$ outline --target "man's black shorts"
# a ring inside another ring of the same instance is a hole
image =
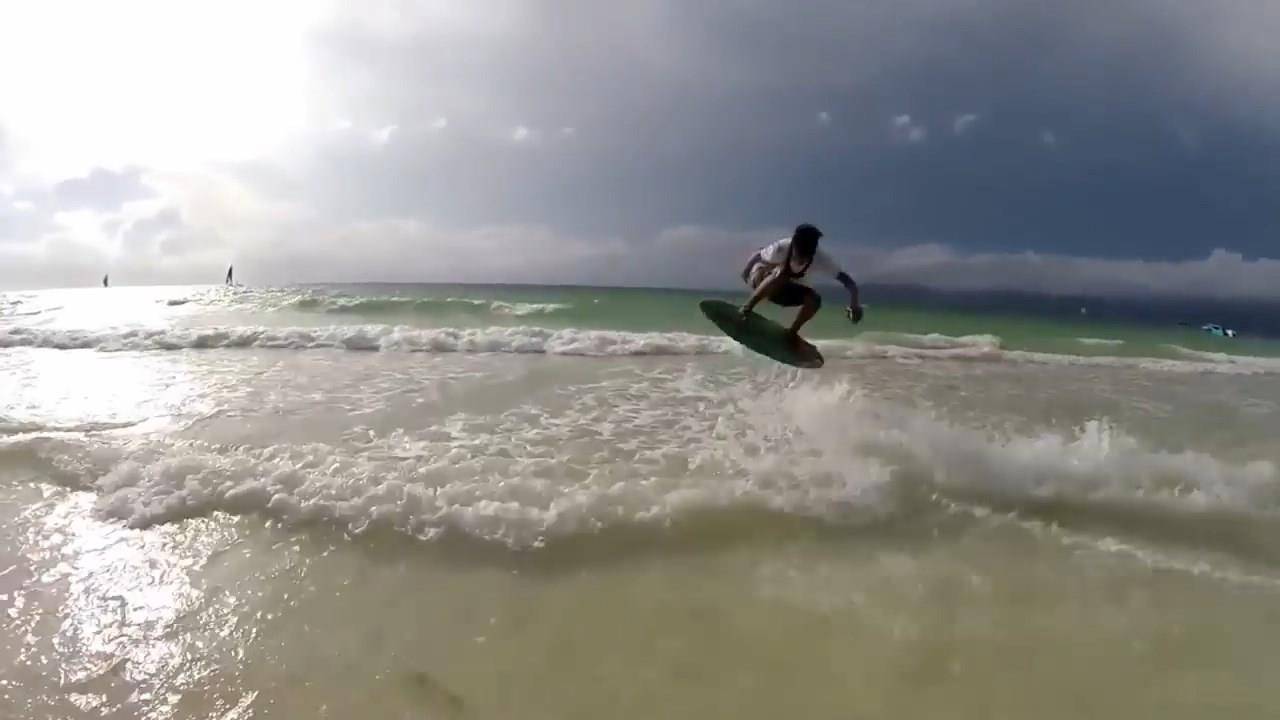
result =
[[[793,281],[788,280],[781,287],[774,291],[768,299],[775,304],[785,307],[793,307],[803,305],[807,297],[811,294],[816,294],[816,291],[809,287]]]

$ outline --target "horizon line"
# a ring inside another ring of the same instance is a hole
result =
[[[296,287],[353,286],[415,286],[541,288],[599,290],[622,290],[693,293],[699,292],[728,293],[746,289],[729,285],[709,287],[647,285],[642,284],[600,285],[585,283],[559,283],[392,280],[327,280],[255,285],[240,283],[229,285],[221,282],[205,283],[147,283],[112,285],[104,287],[97,283],[81,285],[14,288],[0,288],[0,293],[82,290],[110,290],[120,288],[206,288],[229,287],[252,289],[276,289]],[[1058,293],[1029,289],[995,288],[943,288],[917,283],[883,283],[868,281],[858,283],[863,290],[902,293],[925,294],[959,297],[982,295],[1095,302],[1117,301],[1204,302],[1244,305],[1280,305],[1280,296],[1273,298],[1238,298],[1188,294],[1184,295],[1152,293],[1122,293],[1110,294]],[[813,285],[839,290],[839,284],[822,282]]]

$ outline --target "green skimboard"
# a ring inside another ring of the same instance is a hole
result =
[[[824,358],[815,346],[802,339],[797,343],[786,338],[786,328],[769,319],[754,313],[744,318],[737,305],[719,300],[702,300],[699,306],[703,314],[709,319],[724,333],[749,349],[782,363],[806,369],[815,369],[823,366]]]

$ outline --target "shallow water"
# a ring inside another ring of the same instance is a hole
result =
[[[977,341],[938,335],[903,345],[868,339],[818,372],[800,372],[716,346],[709,335],[677,340],[641,329],[588,342],[589,354],[459,345],[442,352],[295,343],[168,341],[311,326],[337,336],[430,330],[353,320],[305,326],[298,310],[232,309],[222,294],[171,306],[157,290],[130,328],[89,306],[4,317],[3,338],[42,332],[108,338],[110,344],[9,343],[0,354],[0,716],[47,717],[754,717],[1274,717],[1280,709],[1269,669],[1280,634],[1280,444],[1280,376],[1254,360],[1152,358],[968,353]],[[170,340],[130,346],[141,330]],[[494,329],[486,316],[452,332]],[[701,342],[715,352],[674,354]]]

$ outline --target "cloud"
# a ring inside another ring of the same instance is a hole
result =
[[[1280,259],[1261,258],[1249,260],[1236,252],[1216,248],[1206,258],[1172,261],[1122,260],[1033,253],[989,253],[967,254],[945,246],[930,244],[887,250],[863,249],[854,253],[859,277],[872,282],[913,284],[948,290],[1011,290],[1065,295],[1193,297],[1250,300],[1280,300]]]
[[[953,131],[956,136],[961,136],[969,132],[979,119],[979,115],[971,113],[956,115],[953,124]]]
[[[189,226],[183,217],[180,208],[166,205],[149,215],[145,215],[125,221],[118,233],[122,247],[135,251],[142,251],[143,256],[157,254],[163,258],[212,252],[217,253],[217,257],[209,259],[220,262],[226,255],[220,239],[215,232],[207,228],[199,229]]]
[[[30,199],[16,199],[6,202],[0,201],[0,244],[30,243],[36,240],[50,228],[49,217],[41,212],[37,204]]]
[[[967,253],[942,244],[924,244],[893,248],[856,244],[828,248],[840,264],[863,284],[907,284],[946,290],[1005,290],[1067,295],[1123,297],[1190,297],[1245,300],[1280,300],[1280,259],[1260,258],[1250,260],[1236,252],[1218,248],[1202,258],[1173,261],[1122,260],[1024,252],[1014,253]],[[696,226],[686,226],[666,230],[644,244],[647,258],[663,258],[667,267],[664,283],[680,287],[738,287],[737,273],[751,252],[787,232],[780,228],[743,232]],[[817,278],[813,282],[828,283],[833,281]]]
[[[562,137],[569,138],[575,136],[577,132],[576,128],[569,126],[565,126],[560,129],[560,133]]]
[[[391,140],[394,134],[399,130],[399,126],[395,124],[391,124],[372,131],[371,138],[376,145],[383,146],[387,145]]]
[[[928,131],[923,125],[913,123],[911,116],[907,114],[902,114],[894,117],[891,122],[891,135],[896,141],[914,144],[923,142],[927,139]]]
[[[1122,260],[1024,252],[1012,253],[968,253],[936,242],[890,249],[861,243],[827,248],[842,266],[863,284],[907,284],[946,290],[1006,290],[1068,295],[1125,297],[1165,296],[1250,300],[1280,300],[1280,259],[1259,258],[1250,260],[1236,252],[1217,248],[1204,258],[1173,261]],[[668,229],[642,244],[645,252],[635,260],[642,263],[659,257],[665,265],[664,284],[690,288],[739,286],[737,273],[752,251],[787,233],[785,229],[775,228],[744,232],[701,226],[685,226]],[[647,274],[650,268],[636,268],[637,274]]]
[[[746,231],[703,225],[674,226],[646,236],[602,236],[561,232],[546,225],[514,223],[467,227],[441,225],[411,216],[329,225],[313,214],[259,207],[241,227],[241,233],[264,232],[272,240],[230,243],[209,225],[193,221],[192,212],[153,201],[132,204],[116,214],[83,210],[63,214],[57,228],[35,243],[0,245],[0,284],[11,286],[93,284],[108,268],[117,282],[213,282],[233,257],[239,269],[263,283],[362,280],[401,281],[607,284],[699,288],[740,288],[739,271],[751,252],[788,233],[788,227],[767,227]],[[1162,260],[1116,259],[1030,252],[971,252],[935,242],[893,248],[851,241],[828,234],[825,247],[862,284],[910,284],[946,290],[1010,290],[1069,295],[1198,297],[1251,300],[1280,300],[1280,259],[1248,258],[1237,252],[1218,248],[1200,259]],[[195,214],[209,220],[217,215],[208,197]],[[115,253],[98,236],[117,237],[124,252]]]
[[[661,284],[672,272],[649,260],[653,241],[676,228],[763,228],[811,219],[824,226],[835,248],[853,253],[852,237],[911,248],[944,240],[952,249],[1107,259],[1205,257],[1220,244],[1250,256],[1273,254],[1280,217],[1280,74],[1274,62],[1273,38],[1280,35],[1280,5],[1169,3],[1162,0],[1093,0],[1045,5],[1006,0],[780,3],[758,0],[697,5],[675,0],[628,3],[482,1],[470,3],[335,0],[327,3],[158,5],[145,27],[99,3],[68,0],[84,22],[64,28],[64,10],[26,10],[0,25],[0,82],[7,100],[0,112],[0,183],[17,193],[0,202],[0,239],[36,252],[59,236],[172,280],[206,272],[179,262],[206,241],[140,241],[116,258],[118,234],[145,215],[172,206],[184,224],[163,237],[217,239],[216,254],[272,259],[276,245],[296,248],[280,274],[319,280],[405,270],[367,262],[350,265],[344,249],[318,241],[350,228],[412,223],[424,233],[473,233],[478,228],[522,228],[547,243],[607,238],[627,250],[612,269],[582,260],[581,280],[613,274]],[[420,234],[398,231],[400,258],[414,253]],[[214,47],[234,30],[237,53]],[[983,142],[936,143],[946,132]],[[78,265],[67,260],[64,283],[78,277]]]
[[[237,265],[257,276],[281,282],[302,282],[333,275],[332,266],[345,267],[339,279],[375,279],[387,281],[440,282],[563,283],[582,281],[584,267],[603,273],[629,257],[626,245],[616,238],[592,239],[559,234],[543,226],[514,224],[459,228],[441,227],[416,218],[389,218],[376,221],[358,222],[330,228],[313,228],[308,232],[291,235],[277,243],[244,248]]]
[[[154,191],[143,182],[141,169],[134,167],[116,171],[99,167],[92,169],[87,176],[66,179],[54,185],[52,189],[55,202],[58,208],[64,210],[90,209],[101,210],[116,210],[125,203],[154,196]]]
[[[1051,130],[1046,129],[1041,131],[1039,136],[1041,144],[1051,149],[1056,148],[1058,144],[1058,139],[1056,134]]]

